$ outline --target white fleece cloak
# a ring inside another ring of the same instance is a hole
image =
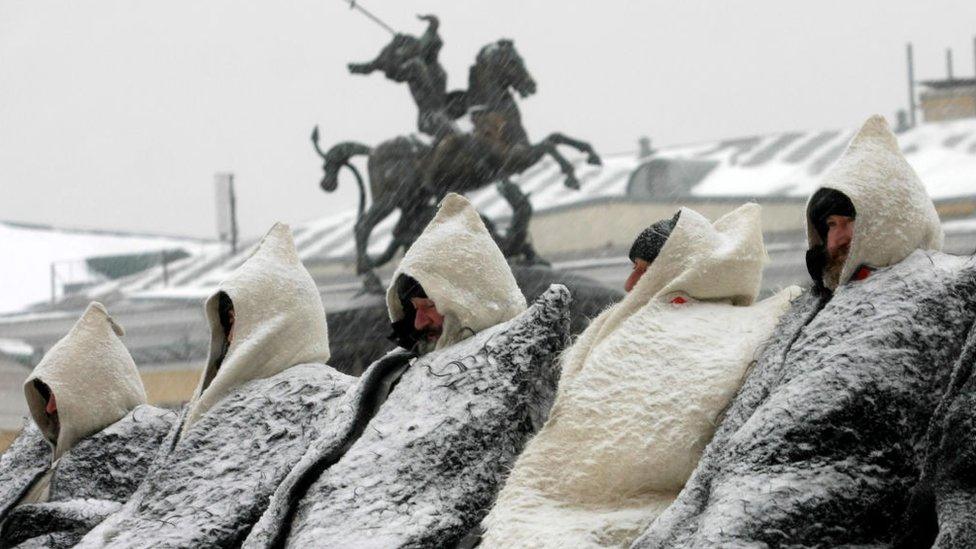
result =
[[[712,224],[695,211],[683,208],[677,225],[656,259],[627,298],[598,317],[564,357],[562,377],[549,421],[523,452],[486,521],[482,547],[618,547],[627,546],[676,496],[695,467],[724,410],[737,391],[758,348],[799,290],[791,287],[755,305],[766,255],[762,240],[759,205],[746,204]]]
[[[404,312],[396,293],[396,282],[400,275],[407,275],[418,281],[444,318],[443,331],[433,350],[445,348],[487,328],[511,319],[526,310],[526,301],[501,251],[489,234],[476,210],[464,197],[451,192],[443,199],[435,216],[405,255],[394,274],[387,292],[387,304],[391,321],[395,322],[403,318]]]
[[[146,403],[146,394],[134,361],[119,338],[125,332],[112,319],[102,304],[93,301],[65,337],[58,341],[42,359],[24,383],[25,397],[33,420],[53,446],[53,461],[57,460],[68,451],[80,440],[116,422],[136,407]],[[56,431],[45,412],[46,402],[35,386],[35,379],[48,386],[56,398],[60,429]]]
[[[263,238],[250,258],[223,281],[205,303],[205,314],[211,329],[211,341],[207,366],[193,395],[183,428],[184,434],[213,406],[231,391],[249,381],[271,377],[294,365],[306,363],[327,363],[330,355],[326,319],[320,294],[311,276],[302,264],[295,248],[289,226],[277,222]],[[226,293],[233,303],[235,312],[234,339],[221,362],[220,357],[225,336],[217,310],[220,293]]]
[[[824,177],[818,190],[826,188],[842,192],[851,200],[856,212],[854,231],[847,259],[838,280],[848,281],[862,265],[876,269],[896,264],[916,250],[942,250],[944,237],[940,221],[934,205],[918,176],[902,155],[895,136],[882,116],[874,115],[867,120],[848,146],[845,152]],[[810,219],[808,202],[807,215],[807,234],[810,247],[821,246],[823,242]]]

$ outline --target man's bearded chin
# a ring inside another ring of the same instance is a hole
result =
[[[823,281],[825,286],[832,289],[840,286],[840,276],[847,259],[849,252],[849,245],[832,252],[828,252],[828,260],[823,272]]]
[[[417,352],[422,355],[434,351],[441,334],[441,329],[437,329],[425,329],[419,333],[419,341],[416,347]]]

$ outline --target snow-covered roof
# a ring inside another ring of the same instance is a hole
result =
[[[513,179],[530,197],[536,213],[598,200],[637,198],[651,192],[630,181],[636,169],[653,163],[674,168],[669,174],[684,174],[688,188],[670,190],[668,197],[674,200],[729,197],[759,199],[781,197],[801,200],[812,192],[822,175],[841,154],[856,130],[801,131],[662,148],[649,157],[640,159],[633,154],[604,156],[602,166],[590,166],[577,154],[573,161],[582,188],[577,192],[563,186],[564,178],[555,163],[547,159]],[[976,118],[935,124],[924,124],[898,136],[908,160],[927,186],[930,195],[935,200],[976,195]],[[252,250],[248,245],[233,257],[214,249],[171,264],[169,288],[162,288],[159,270],[93,288],[88,292],[93,299],[109,291],[156,297],[179,297],[204,295],[247,258]],[[355,210],[293,226],[297,248],[303,260],[347,259],[354,255],[353,226],[357,216]],[[492,219],[510,216],[509,208],[492,185],[468,196],[476,208]],[[371,239],[370,253],[377,253],[387,246],[396,218],[396,213],[375,227]]]
[[[29,358],[33,355],[34,351],[33,347],[27,343],[18,339],[0,338],[0,356],[4,355],[16,358]]]
[[[63,229],[40,225],[0,222],[0,255],[3,259],[3,267],[0,272],[0,312],[13,311],[50,298],[52,262],[57,264],[58,285],[65,283],[84,284],[99,281],[99,275],[88,268],[85,259],[98,256],[145,253],[179,249],[191,254],[215,248],[216,244],[196,239],[115,232]]]

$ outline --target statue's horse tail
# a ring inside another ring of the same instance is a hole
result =
[[[324,161],[323,169],[324,174],[320,184],[323,190],[327,192],[332,192],[337,188],[339,171],[342,167],[346,167],[352,171],[357,180],[360,192],[359,213],[359,219],[363,216],[365,209],[366,195],[365,184],[359,170],[348,161],[353,157],[359,155],[369,155],[372,151],[371,147],[355,142],[346,142],[340,143],[330,148],[328,152],[323,152],[319,145],[319,136],[317,125],[313,130],[311,138],[315,149]]]

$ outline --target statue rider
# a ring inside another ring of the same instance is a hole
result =
[[[439,21],[435,15],[418,15],[418,19],[428,22],[428,28],[420,38],[398,32],[389,44],[385,46],[374,60],[367,63],[352,63],[347,66],[352,74],[368,74],[379,70],[389,79],[395,82],[408,84],[412,96],[418,108],[418,131],[431,136],[437,141],[447,135],[459,132],[452,121],[465,113],[462,106],[453,107],[450,98],[461,97],[459,92],[447,94],[447,74],[437,58],[444,43],[438,33]]]

